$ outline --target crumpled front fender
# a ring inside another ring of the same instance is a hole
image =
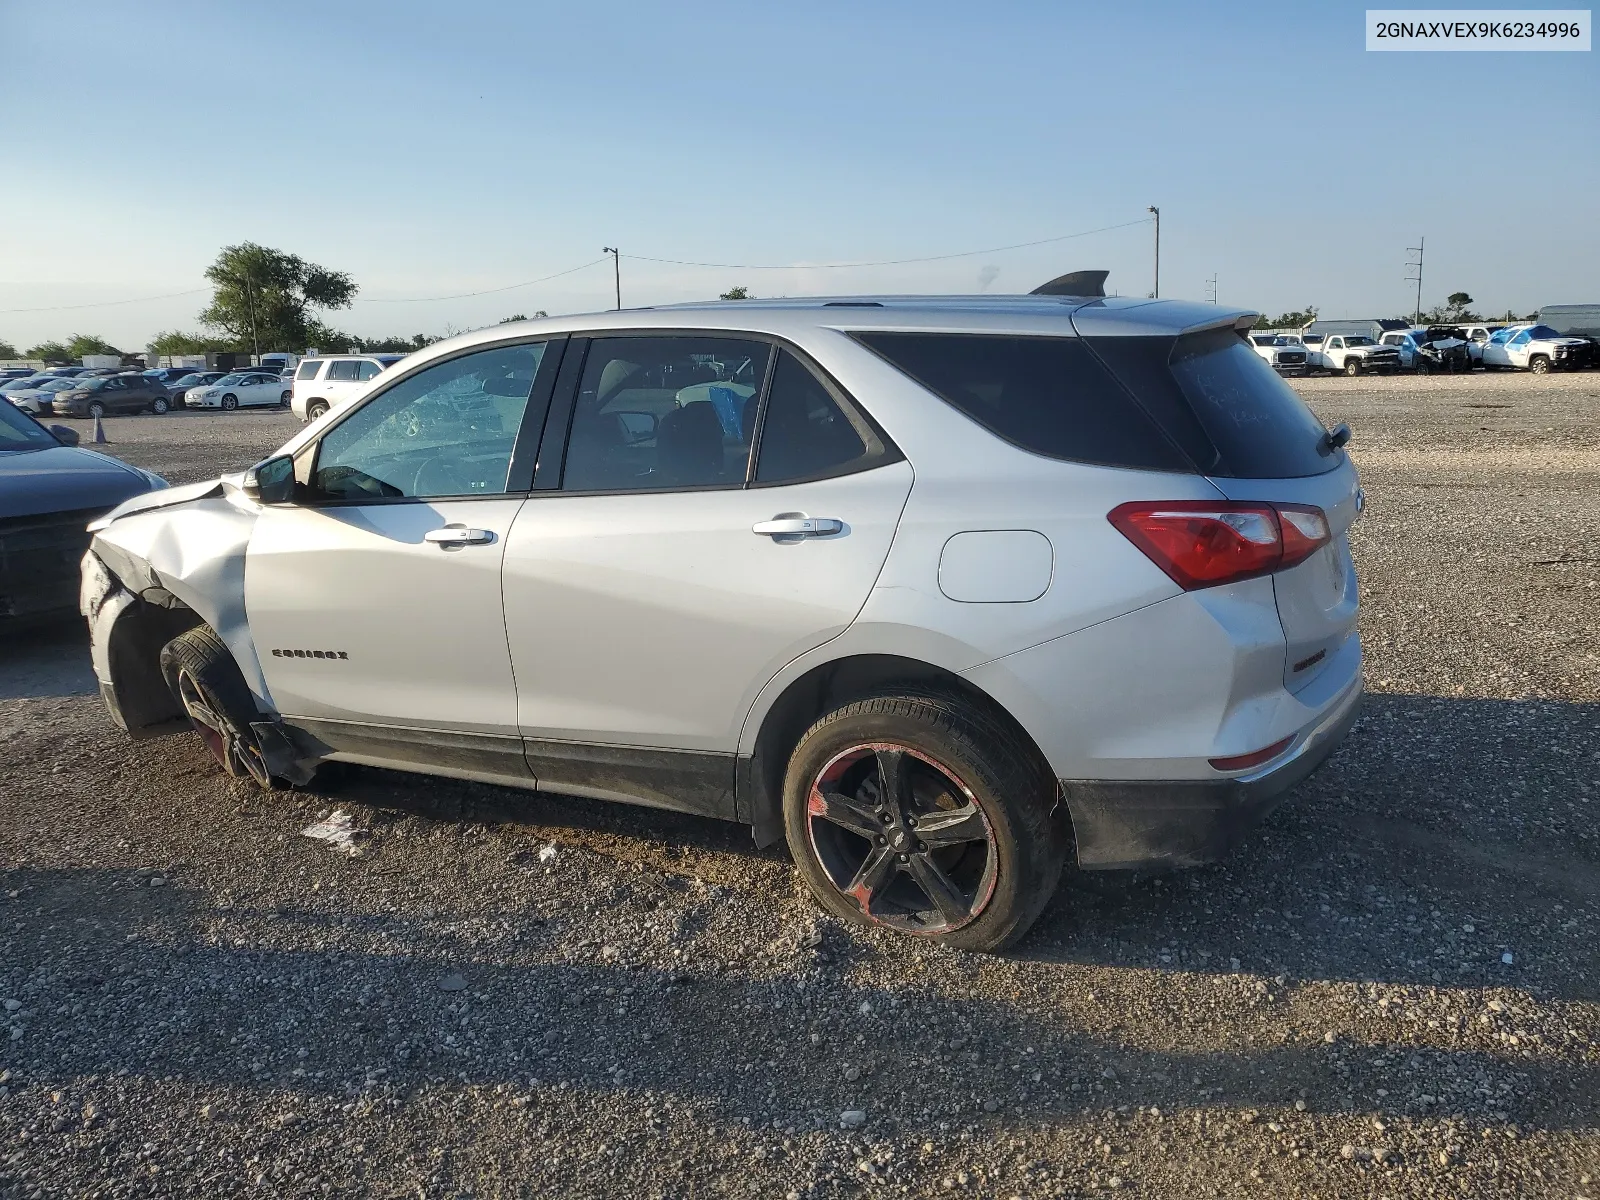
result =
[[[118,516],[97,524],[91,550],[130,592],[159,607],[171,607],[173,597],[193,611],[221,637],[234,657],[259,707],[265,712],[275,711],[246,619],[244,584],[246,555],[258,508],[215,484],[184,502],[131,511],[117,510]]]

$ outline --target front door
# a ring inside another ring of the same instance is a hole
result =
[[[680,335],[600,338],[590,344],[579,382],[560,489],[534,492],[513,525],[506,553],[504,592],[520,719],[540,786],[589,794],[641,794],[640,781],[667,780],[658,803],[712,811],[731,794],[732,766],[741,724],[758,691],[790,660],[844,632],[864,604],[884,561],[911,483],[911,469],[853,408],[789,351],[779,349],[766,396],[760,390],[772,348],[765,343]],[[631,762],[641,769],[623,783]]]
[[[516,696],[501,602],[500,570],[509,534],[528,485],[512,477],[513,454],[526,419],[536,439],[544,416],[527,412],[547,344],[523,343],[480,350],[435,364],[397,382],[353,409],[309,450],[301,503],[263,508],[247,555],[245,589],[247,616],[276,710],[343,756],[360,761],[417,764],[473,778],[524,778],[528,774],[517,735]]]

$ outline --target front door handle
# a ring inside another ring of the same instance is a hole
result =
[[[751,530],[758,535],[797,537],[824,536],[840,533],[844,523],[837,519],[787,516],[755,523]]]
[[[424,540],[445,548],[492,543],[495,539],[495,534],[491,531],[466,527],[461,525],[448,525],[424,533]]]

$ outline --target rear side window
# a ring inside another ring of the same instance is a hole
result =
[[[1177,340],[1170,359],[1173,376],[1217,450],[1225,474],[1242,478],[1292,478],[1321,474],[1339,465],[1341,453],[1325,453],[1326,429],[1300,397],[1231,329],[1185,336]]]
[[[875,439],[855,427],[821,381],[786,350],[782,350],[775,368],[762,423],[755,481],[759,484],[776,484],[847,473],[865,464],[872,452],[868,442]]]
[[[1192,472],[1195,468],[1079,338],[873,332],[853,335],[862,343],[979,424],[1018,448],[1056,459],[1135,469]],[[1250,356],[1271,372],[1252,352]]]
[[[295,377],[300,380],[310,380],[315,378],[322,364],[321,360],[313,360],[300,363]]]
[[[326,378],[329,381],[357,381],[360,364],[354,360],[342,360],[331,362]]]
[[[374,378],[382,369],[377,363],[371,362],[363,362],[359,364],[358,377],[359,381],[365,381]]]

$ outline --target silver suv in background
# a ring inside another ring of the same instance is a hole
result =
[[[665,807],[749,824],[761,845],[784,839],[818,902],[841,917],[983,950],[1020,937],[1051,897],[1061,869],[1177,866],[1213,861],[1329,754],[1354,721],[1362,688],[1356,586],[1347,535],[1362,506],[1343,426],[1329,432],[1246,340],[1255,314],[1171,301],[1041,296],[754,301],[619,312],[498,326],[430,346],[246,473],[126,503],[96,525],[82,590],[102,694],[114,721],[136,738],[159,735],[184,714],[222,765],[265,786],[305,781],[329,759]]]
[[[327,412],[348,400],[382,372],[405,356],[396,354],[373,354],[318,357],[303,359],[294,370],[290,407],[296,416],[305,422],[315,421]]]

